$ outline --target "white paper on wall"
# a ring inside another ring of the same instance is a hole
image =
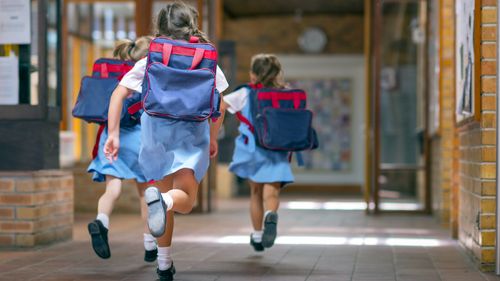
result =
[[[31,27],[30,12],[30,0],[0,0],[0,44],[30,44],[31,40],[30,31]]]
[[[5,57],[0,57],[0,105],[15,105],[19,103],[19,64],[18,57],[15,56],[13,52],[10,52],[10,55]]]

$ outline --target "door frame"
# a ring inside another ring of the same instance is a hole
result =
[[[402,213],[431,214],[431,208],[431,141],[428,131],[428,115],[426,114],[429,104],[428,83],[424,84],[422,91],[425,99],[424,103],[423,118],[424,131],[423,150],[423,172],[425,173],[423,181],[424,189],[424,208],[420,210],[381,210],[379,193],[380,189],[380,185],[378,179],[381,173],[380,152],[380,99],[381,95],[380,82],[381,53],[380,44],[380,36],[375,36],[375,34],[379,34],[382,27],[382,2],[387,3],[401,2],[397,0],[365,0],[365,49],[364,47],[366,66],[366,98],[367,102],[366,107],[366,162],[365,182],[366,186],[364,196],[367,214],[390,213]],[[429,7],[428,0],[405,0],[409,2],[420,2],[425,8],[425,12],[427,17]],[[423,62],[421,75],[427,78],[428,70],[428,62],[424,58]],[[428,40],[423,44],[422,57],[426,58]],[[428,29],[428,21],[426,20],[425,26],[426,32]]]

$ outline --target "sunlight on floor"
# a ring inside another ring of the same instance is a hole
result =
[[[372,237],[356,237],[334,236],[280,236],[276,239],[275,244],[282,245],[322,245],[326,246],[331,245],[356,245],[379,246],[393,246],[416,247],[435,247],[444,245],[447,242],[436,239],[405,237],[392,238]],[[176,241],[199,243],[233,244],[249,244],[249,236],[245,235],[232,235],[230,236],[219,237],[199,236],[186,236],[176,239]]]
[[[365,202],[357,201],[330,201],[326,202],[308,201],[290,201],[283,204],[283,208],[291,210],[365,210],[367,206]],[[421,205],[417,203],[403,202],[405,203],[389,202],[385,202],[380,204],[380,209],[393,211],[394,210],[413,211],[422,209]]]

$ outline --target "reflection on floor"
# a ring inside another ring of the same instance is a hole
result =
[[[317,201],[291,201],[286,203],[285,208],[293,210],[365,210],[367,205],[365,202],[355,201],[329,201],[325,202]],[[423,209],[421,204],[412,202],[383,202],[379,204],[381,210],[390,211],[414,211]]]
[[[280,212],[279,237],[275,246],[263,253],[255,253],[248,244],[248,236],[251,230],[246,199],[218,202],[217,212],[207,215],[176,216],[176,225],[174,247],[174,259],[177,269],[176,280],[211,281],[233,280],[238,281],[254,280],[319,281],[426,281],[445,280],[462,281],[497,280],[495,276],[478,272],[463,253],[459,245],[448,237],[447,230],[440,228],[433,218],[428,216],[387,214],[376,216],[367,216],[359,208],[364,203],[354,200],[338,200],[332,199],[314,200],[292,198],[284,201]],[[116,215],[111,218],[110,242],[113,256],[108,260],[102,260],[96,257],[91,248],[85,225],[94,215],[77,215],[74,237],[74,241],[32,250],[18,251],[0,251],[0,280],[155,280],[154,265],[142,262],[142,240],[143,225],[136,214]]]

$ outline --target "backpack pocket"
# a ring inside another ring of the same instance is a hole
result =
[[[209,69],[203,69],[187,70],[168,67],[161,63],[152,63],[148,68],[146,74],[147,83],[148,87],[143,100],[145,113],[155,116],[190,121],[203,121],[210,117],[214,111],[215,79],[215,73]]]
[[[109,103],[112,93],[120,81],[116,78],[108,78],[84,77],[82,80],[79,94],[74,108],[72,112],[73,116],[84,120],[88,122],[103,123],[107,121]]]
[[[263,110],[261,115],[256,117],[259,124],[256,126],[257,134],[259,137],[258,143],[265,148],[270,150],[293,151],[299,151],[309,149],[313,146],[314,139],[313,135],[314,133],[311,125],[313,114],[310,110],[302,109],[284,109],[268,107]]]

